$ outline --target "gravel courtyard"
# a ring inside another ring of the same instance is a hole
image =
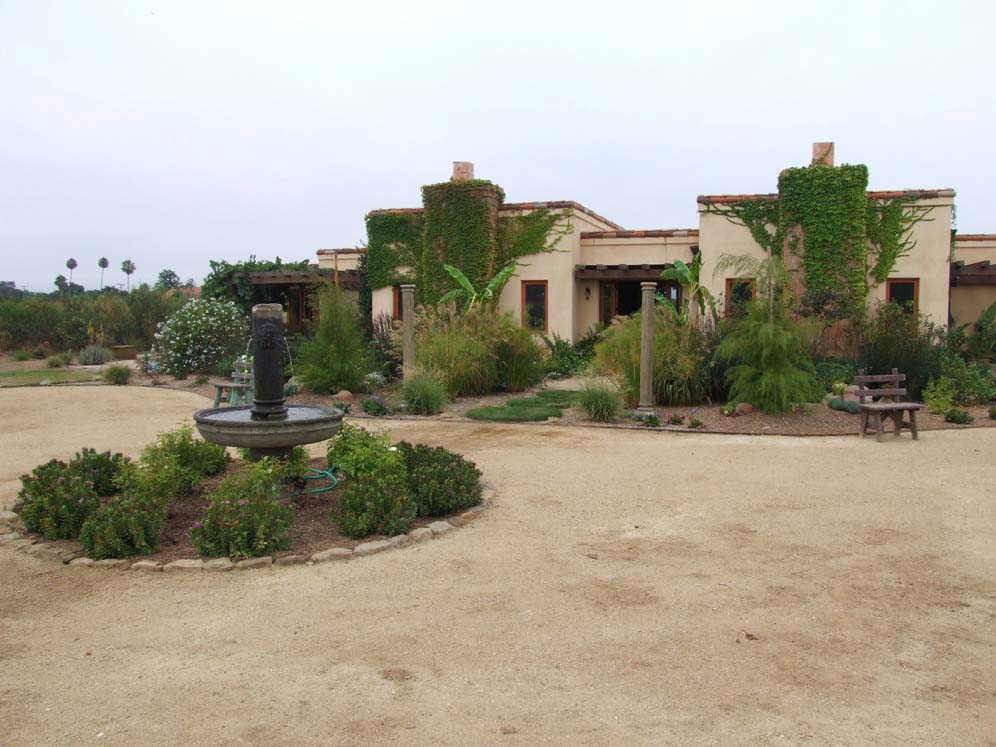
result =
[[[447,446],[476,461],[499,494],[482,519],[439,539],[349,562],[197,576],[134,573],[59,566],[0,548],[0,743],[5,747],[51,745],[798,745],[996,745],[996,428],[924,433],[919,441],[757,437],[465,423],[365,420],[363,425],[390,425],[395,437]],[[156,432],[173,427],[207,401],[190,393],[133,387],[63,387],[1,390],[0,504],[13,501],[19,475],[35,464],[89,445],[137,454]]]

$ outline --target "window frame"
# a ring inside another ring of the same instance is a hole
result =
[[[919,278],[908,278],[887,278],[885,292],[886,303],[895,303],[892,299],[892,286],[896,283],[913,283],[913,298],[912,311],[914,315],[918,315],[919,311]],[[897,303],[901,308],[904,306]]]
[[[392,294],[393,304],[392,319],[396,321],[403,321],[403,306],[402,293],[400,285],[394,285],[392,288]]]
[[[520,322],[522,327],[531,333],[542,334],[547,334],[549,329],[549,295],[548,280],[544,279],[540,280],[521,280],[521,317]],[[544,290],[543,296],[544,298],[544,324],[543,329],[533,328],[528,325],[527,320],[528,316],[527,312],[526,293],[526,289],[530,286],[542,286]]]
[[[732,296],[732,289],[735,284],[744,284],[749,285],[751,292],[751,296],[750,301],[755,301],[757,297],[757,286],[755,278],[726,277],[725,282],[724,311],[724,317],[729,316],[731,307],[730,300]]]

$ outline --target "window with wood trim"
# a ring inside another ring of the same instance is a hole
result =
[[[919,288],[919,278],[896,278],[886,280],[886,302],[896,304],[914,314],[918,314]]]
[[[403,308],[402,293],[400,285],[396,285],[392,287],[393,301],[393,318],[400,321],[403,320]]]
[[[521,283],[522,303],[522,326],[530,331],[546,333],[548,329],[548,284],[546,280],[525,281],[524,279]]]
[[[726,278],[725,285],[725,316],[741,317],[746,314],[746,304],[756,299],[756,281],[752,278]]]

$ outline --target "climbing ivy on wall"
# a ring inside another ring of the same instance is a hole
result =
[[[298,262],[284,262],[278,257],[274,260],[257,260],[254,254],[249,260],[233,264],[226,261],[210,261],[211,272],[207,275],[202,283],[201,290],[202,297],[232,300],[248,315],[253,305],[260,303],[282,302],[284,294],[283,289],[267,286],[252,285],[247,274],[256,272],[309,270],[309,262],[305,260]]]
[[[498,206],[504,201],[504,191],[485,179],[428,185],[422,188],[424,209],[418,212],[374,211],[367,215],[368,250],[364,258],[365,284],[371,290],[405,282],[416,282],[418,303],[433,303],[452,287],[452,280],[442,267],[443,262],[457,267],[476,285],[487,282],[502,267],[527,255],[553,251],[563,236],[572,232],[571,211],[554,212],[547,209],[538,209],[519,215],[498,216]],[[402,274],[398,268],[412,268]]]
[[[875,285],[885,281],[900,257],[908,255],[917,244],[912,237],[912,229],[915,224],[931,220],[927,215],[933,210],[931,206],[915,205],[915,199],[907,197],[900,197],[887,200],[869,199],[867,207],[867,230],[869,254],[869,275]]]
[[[933,207],[916,205],[916,198],[906,197],[885,200],[871,199],[867,196],[868,171],[865,165],[845,165],[837,167],[817,163],[807,167],[785,169],[780,175],[778,196],[725,204],[706,204],[706,212],[722,215],[732,222],[747,227],[755,241],[770,255],[783,256],[786,251],[801,258],[805,294],[802,307],[812,314],[835,317],[851,316],[863,310],[870,286],[881,284],[892,271],[899,257],[907,255],[915,246],[911,231],[915,224],[926,220]]]
[[[475,287],[490,279],[498,269],[498,205],[505,198],[499,187],[486,180],[445,181],[442,183],[422,186],[424,230],[422,258],[418,270],[416,293],[421,303],[434,303],[450,288],[450,278],[441,265],[448,264],[460,269]]]
[[[819,299],[834,299],[834,303],[845,316],[863,309],[868,290],[866,259],[866,237],[868,169],[863,165],[845,165],[838,167],[815,164],[810,167],[785,169],[779,176],[779,226],[788,238],[786,249],[797,255],[801,254],[807,295]],[[801,234],[797,231],[789,231],[796,226],[801,227]]]
[[[415,275],[422,253],[423,229],[423,217],[421,213],[378,212],[374,211],[366,216],[368,244],[365,262],[367,282],[372,290],[404,282],[415,282]],[[411,268],[409,272],[403,275],[399,274],[398,269],[403,267]]]

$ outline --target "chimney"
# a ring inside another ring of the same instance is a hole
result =
[[[812,165],[818,164],[832,166],[834,165],[834,142],[818,142],[813,144],[812,149]]]
[[[453,163],[452,182],[474,180],[474,164],[470,162],[455,161]]]

